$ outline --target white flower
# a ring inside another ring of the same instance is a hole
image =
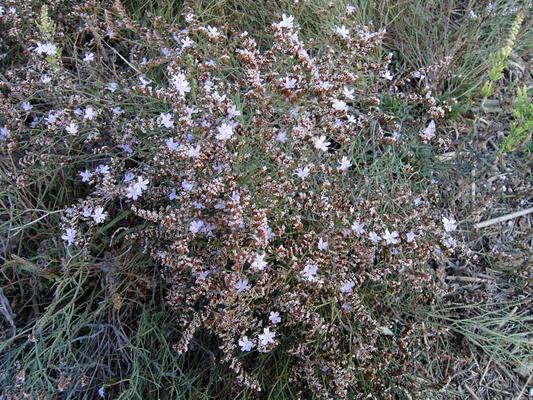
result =
[[[355,284],[351,281],[346,281],[341,285],[340,289],[341,293],[346,294],[351,293],[353,289],[354,285]]]
[[[289,15],[283,14],[282,16],[282,20],[277,24],[276,24],[278,28],[282,28],[293,29],[294,17]]]
[[[327,141],[327,137],[324,135],[314,139],[314,146],[315,148],[324,152],[328,150],[328,148],[331,144],[332,143]]]
[[[279,132],[276,138],[276,140],[282,143],[286,143],[288,139],[287,135],[285,131],[280,131],[282,132]]]
[[[34,107],[27,101],[23,101],[21,105],[24,111],[29,111]]]
[[[61,236],[61,239],[67,242],[67,246],[69,246],[73,244],[75,242],[76,232],[75,230],[71,228],[67,228],[64,234],[64,235]]]
[[[194,41],[188,36],[184,37],[186,38],[181,39],[181,43],[183,48],[193,47],[192,46],[194,45]]]
[[[143,87],[143,88],[150,84],[152,81],[149,79],[147,79],[142,76],[140,76],[139,79],[141,83],[141,87]]]
[[[92,208],[88,206],[84,206],[83,211],[82,209],[81,215],[85,218],[90,218],[92,214]]]
[[[378,234],[374,232],[370,232],[369,235],[369,237],[372,242],[372,243],[377,244],[381,239],[381,238]]]
[[[308,281],[311,282],[315,282],[317,279],[316,274],[317,276],[318,268],[315,264],[308,262],[305,266],[302,272],[301,273],[303,278]]]
[[[307,166],[303,167],[301,167],[296,169],[295,172],[296,175],[303,180],[304,180],[308,177],[310,172],[310,168]]]
[[[70,122],[65,129],[67,133],[72,134],[70,135],[75,135],[78,131],[78,126],[74,122]]]
[[[265,254],[257,254],[255,257],[254,261],[252,262],[251,267],[257,270],[262,271],[268,266],[267,262],[263,259],[265,259]]]
[[[343,25],[341,26],[339,26],[335,27],[335,33],[342,37],[342,38],[346,38],[345,39],[349,37],[350,30]]]
[[[220,33],[216,27],[208,26],[207,27],[209,37],[214,38],[220,36]]]
[[[390,232],[388,231],[390,230],[386,229],[383,238],[383,240],[385,240],[387,244],[396,244],[400,242],[399,237],[399,233],[396,231]]]
[[[318,247],[320,251],[326,251],[329,247],[329,245],[327,241],[325,241],[321,238],[319,238],[319,240]]]
[[[172,138],[170,138],[165,141],[165,142],[167,146],[170,151],[174,151],[178,149],[179,145],[179,142],[174,141],[174,139]]]
[[[406,234],[406,239],[407,243],[412,243],[414,240],[416,236],[414,232],[415,231],[411,231]]]
[[[346,102],[336,99],[334,100],[333,101],[333,105],[332,103],[333,108],[337,111],[347,111],[348,109]]]
[[[94,61],[94,55],[95,57],[94,53],[85,53],[83,60],[85,62],[90,62]]]
[[[445,217],[442,217],[442,221],[446,232],[452,232],[456,230],[456,225],[457,227],[456,220],[452,218],[449,219]]]
[[[96,113],[94,109],[90,106],[85,109],[83,118],[89,120],[93,120],[96,115]]]
[[[432,139],[435,135],[436,129],[436,125],[434,120],[431,120],[427,127],[424,129],[423,134],[427,139]]]
[[[168,128],[172,128],[174,125],[174,121],[171,113],[161,113],[159,117],[159,125]]]
[[[105,391],[104,387],[100,387],[98,390],[98,395],[102,398],[106,397],[105,396]]]
[[[279,314],[279,312],[275,312],[271,311],[269,317],[269,321],[270,319],[271,323],[275,325],[280,323],[282,320]]]
[[[201,146],[200,145],[196,145],[195,147],[190,146],[186,151],[186,155],[191,158],[198,158],[200,154],[201,148]]]
[[[293,89],[296,87],[297,81],[296,79],[288,77],[285,77],[283,81],[282,81],[284,89]]]
[[[338,170],[343,171],[345,171],[351,167],[352,165],[348,157],[344,156],[343,156],[341,160],[340,165],[338,168]]]
[[[477,19],[478,17],[477,13],[473,10],[470,10],[469,14],[469,18],[472,19]]]
[[[247,352],[251,351],[254,346],[254,343],[249,340],[247,336],[243,336],[239,339],[238,343],[241,349],[241,351],[246,352]]]
[[[389,70],[388,70],[381,76],[385,79],[388,80],[392,80],[393,78],[393,76]]]
[[[52,77],[48,75],[43,75],[41,78],[41,82],[45,84],[47,84],[51,82],[52,81]]]
[[[120,116],[124,111],[119,107],[115,107],[111,109],[113,110],[112,111],[114,115]]]
[[[232,126],[228,124],[224,123],[222,125],[217,128],[218,134],[216,135],[216,139],[218,140],[225,141],[231,138],[234,134]]]
[[[355,11],[355,7],[352,5],[347,5],[346,10],[347,14],[351,14]]]
[[[193,220],[190,225],[189,227],[189,231],[194,234],[199,233],[202,229],[204,226],[204,222],[201,220]]]
[[[240,279],[234,286],[235,290],[236,288],[237,294],[239,294],[249,288],[249,281],[246,279]]]
[[[175,88],[180,94],[181,96],[185,96],[185,92],[186,93],[190,92],[190,87],[185,75],[181,72],[171,77],[171,82]]]
[[[82,182],[89,182],[92,176],[92,173],[88,170],[86,169],[85,171],[81,171],[80,173],[81,179],[82,177]]]
[[[276,333],[274,332],[270,332],[270,328],[266,327],[268,328],[264,328],[263,333],[258,336],[261,345],[266,346],[271,343],[275,343],[274,339],[276,335]]]
[[[107,217],[107,212],[104,212],[104,208],[102,206],[98,206],[94,208],[91,216],[96,224],[99,224],[103,222]]]
[[[353,89],[351,89],[345,86],[343,89],[343,94],[347,99],[352,100],[354,99],[354,94],[355,90]]]
[[[42,43],[38,42],[36,47],[34,51],[38,53],[39,54],[46,54],[52,56],[56,55],[57,51],[57,47],[55,44],[51,43]]]

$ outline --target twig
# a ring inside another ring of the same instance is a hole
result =
[[[519,211],[499,217],[475,224],[474,227],[477,229],[483,228],[489,226],[502,222],[512,219],[527,215],[533,212],[533,207],[523,210]]]
[[[472,388],[471,388],[466,384],[464,384],[465,389],[466,389],[475,400],[480,400],[480,399],[475,393]]]

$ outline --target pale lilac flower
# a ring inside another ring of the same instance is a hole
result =
[[[96,167],[95,172],[100,174],[103,175],[108,175],[110,172],[110,167],[107,165],[101,164]]]
[[[342,37],[342,38],[346,38],[345,39],[349,37],[350,30],[343,25],[341,26],[339,26],[335,27],[335,33]]]
[[[345,171],[351,167],[352,165],[348,157],[344,156],[343,156],[341,160],[340,165],[338,168],[338,170],[343,171]]]
[[[353,231],[359,235],[362,235],[364,232],[365,234],[364,224],[362,224],[358,221],[356,221],[352,223],[351,228]]]
[[[278,312],[271,311],[269,317],[269,319],[273,325],[277,325],[277,324],[281,323],[282,320]]]
[[[129,171],[125,173],[124,177],[124,181],[125,183],[133,181],[135,178],[135,174],[131,171]]]
[[[284,89],[293,89],[296,87],[297,81],[295,78],[285,77],[283,81],[282,81]]]
[[[348,109],[347,103],[343,101],[338,99],[334,99],[332,105],[333,109],[337,111],[347,111]]]
[[[98,389],[98,393],[99,397],[104,398],[105,396],[105,391],[104,387],[101,387]]]
[[[200,145],[196,145],[195,147],[190,146],[186,151],[187,156],[191,158],[198,158],[200,154],[201,148],[201,146]]]
[[[308,281],[311,282],[315,282],[317,279],[318,268],[315,264],[308,262],[301,273],[303,278]]]
[[[425,128],[423,132],[423,136],[430,140],[431,139],[435,136],[436,128],[436,124],[434,120],[431,120],[427,127]]]
[[[43,75],[41,78],[41,82],[45,84],[49,84],[52,80],[52,77],[48,75]]]
[[[165,141],[165,142],[167,146],[170,151],[174,151],[178,149],[179,145],[179,142],[174,141],[174,138],[170,138]]]
[[[279,28],[282,28],[293,29],[294,17],[289,15],[288,17],[286,14],[282,14],[282,19],[278,24],[274,24]]]
[[[407,243],[412,243],[414,240],[416,236],[416,234],[412,230],[406,234],[406,239]]]
[[[319,239],[318,247],[320,251],[324,251],[328,250],[329,246],[328,242],[323,240],[324,239],[320,238]]]
[[[67,242],[67,246],[70,246],[75,242],[76,232],[75,230],[71,228],[67,228],[65,231],[64,235],[61,236],[61,239]]]
[[[347,5],[346,10],[347,14],[349,15],[353,13],[354,11],[355,13],[355,7],[352,5]]]
[[[186,93],[190,92],[190,87],[185,75],[181,72],[174,75],[171,78],[171,82],[175,88],[180,94],[181,96],[185,96],[185,92]]]
[[[93,107],[89,106],[85,109],[84,113],[83,118],[89,120],[93,120],[96,115],[96,113]]]
[[[204,226],[204,222],[201,220],[193,220],[190,224],[189,231],[194,234],[195,234],[200,232]]]
[[[113,93],[117,90],[118,84],[115,82],[110,82],[107,87],[108,90]]]
[[[341,293],[346,294],[350,293],[353,291],[354,283],[351,281],[346,281],[341,285],[340,289]]]
[[[314,146],[315,148],[324,152],[326,152],[331,144],[332,143],[327,141],[327,137],[324,135],[323,135],[319,137],[314,139]]]
[[[10,130],[5,126],[1,127],[0,128],[0,140],[4,140],[9,136],[10,132]]]
[[[185,191],[189,191],[193,190],[194,186],[194,184],[186,180],[183,180],[181,185],[182,187]]]
[[[187,36],[181,40],[182,47],[185,49],[186,48],[194,46],[194,42],[195,43],[189,36]]]
[[[234,134],[232,126],[228,124],[224,123],[222,125],[217,128],[218,134],[216,135],[216,139],[221,141],[225,141],[231,138]]]
[[[310,172],[310,168],[308,166],[304,166],[296,169],[295,172],[296,175],[303,180],[304,180],[308,177]]]
[[[144,179],[142,176],[137,177],[137,182],[135,182],[126,188],[126,196],[127,198],[131,198],[132,200],[136,200],[142,195],[143,191],[147,190],[147,186],[149,182],[148,179]]]
[[[456,240],[454,238],[450,237],[446,237],[444,240],[445,245],[450,248],[454,248],[457,244]]]
[[[268,327],[263,329],[263,333],[258,336],[260,343],[262,346],[266,346],[271,343],[275,343],[274,339],[277,333],[269,331],[271,330]]]
[[[237,109],[235,105],[231,105],[233,106],[228,107],[227,111],[229,120],[230,119],[233,119],[241,115],[240,111]]]
[[[81,171],[80,174],[83,183],[84,182],[89,182],[93,174],[88,170],[86,169],[85,171]]]
[[[282,132],[279,132],[276,138],[276,140],[282,143],[286,143],[288,139],[287,135],[285,131],[280,131]]]
[[[241,351],[246,352],[247,352],[251,351],[254,346],[254,343],[249,340],[247,336],[243,336],[239,339],[238,343],[241,349]]]
[[[152,83],[153,82],[149,79],[147,79],[142,76],[140,76],[139,79],[141,83],[141,87],[143,87],[143,88]]]
[[[23,110],[27,112],[31,110],[32,110],[33,106],[27,101],[23,101],[21,105]]]
[[[355,98],[354,95],[355,90],[353,89],[351,89],[345,86],[343,89],[343,93],[346,98],[350,100],[353,100]]]
[[[265,260],[265,254],[256,254],[255,258],[251,265],[251,267],[257,270],[262,271],[268,266],[268,264]]]
[[[124,112],[120,107],[115,107],[111,109],[113,110],[112,111],[114,115],[119,116]]]
[[[92,208],[88,206],[84,206],[83,211],[82,209],[81,215],[85,218],[90,218],[92,214],[93,210]]]
[[[442,221],[446,232],[452,232],[456,230],[456,225],[457,227],[456,220],[452,218],[449,219],[445,217],[442,217]]]
[[[238,294],[249,289],[249,282],[246,278],[240,280],[235,284],[234,288],[236,289],[237,293]]]
[[[372,243],[375,244],[380,243],[378,242],[382,239],[381,238],[376,232],[370,232],[369,235],[369,237]]]
[[[78,132],[78,128],[77,123],[76,125],[73,121],[69,123],[65,129],[68,134],[74,135]]]
[[[105,209],[101,206],[98,206],[93,209],[93,212],[91,216],[96,224],[98,224],[102,223],[106,219],[108,214],[103,210]]]
[[[383,240],[385,240],[387,244],[397,244],[400,242],[399,238],[399,234],[397,231],[389,232],[388,228],[387,230],[386,228],[383,238]]]
[[[176,189],[174,189],[169,193],[168,197],[170,201],[174,201],[173,200],[177,199],[178,196],[177,195]]]
[[[159,125],[168,128],[172,128],[174,125],[174,121],[171,113],[161,113],[159,117]]]

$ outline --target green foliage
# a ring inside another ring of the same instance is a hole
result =
[[[506,152],[516,151],[520,146],[530,141],[533,133],[533,104],[528,94],[528,88],[526,86],[517,89],[517,107],[514,113],[515,120],[511,126],[511,131],[509,135],[502,143],[499,150],[500,155]]]

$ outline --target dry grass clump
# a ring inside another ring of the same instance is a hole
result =
[[[119,260],[140,251],[160,268],[160,280],[148,272],[120,268],[112,277],[106,269],[103,289],[96,298],[110,301],[113,326],[93,316],[101,331],[79,327],[85,338],[97,337],[98,354],[120,354],[119,360],[108,360],[107,365],[130,372],[133,363],[119,346],[108,345],[125,337],[120,319],[123,302],[132,303],[123,317],[154,302],[155,284],[167,288],[165,301],[176,317],[180,333],[172,348],[179,354],[200,349],[231,371],[232,395],[272,390],[268,363],[276,363],[295,397],[358,398],[379,394],[379,398],[423,397],[433,389],[426,372],[427,352],[442,332],[427,327],[417,313],[446,293],[441,274],[449,256],[476,262],[476,257],[462,247],[454,217],[441,208],[438,179],[429,168],[432,150],[445,151],[451,142],[443,127],[453,104],[435,98],[433,77],[449,64],[449,58],[425,68],[398,74],[391,69],[391,56],[380,51],[386,32],[353,23],[354,8],[348,7],[319,47],[301,40],[294,17],[284,14],[271,27],[271,46],[261,51],[253,38],[229,25],[202,25],[191,8],[185,9],[183,26],[171,25],[156,16],[143,25],[136,22],[119,2],[107,7],[87,1],[63,16],[78,22],[77,28],[53,22],[46,7],[38,14],[28,6],[26,25],[19,16],[2,15],[2,22],[15,29],[13,39],[23,48],[21,60],[11,59],[12,67],[2,76],[1,139],[3,185],[11,187],[3,200],[7,205],[14,195],[32,204],[32,193],[44,191],[47,203],[25,211],[11,207],[19,228],[6,242],[6,256],[21,238],[32,237],[26,244],[36,253],[46,253],[23,213],[53,208],[61,215],[60,234],[50,228],[45,238],[50,249],[41,268],[70,277],[60,287],[70,301],[58,321],[66,324],[79,313],[77,285],[97,269],[93,262],[111,254]],[[75,383],[67,367],[55,370],[52,380],[63,393]],[[12,386],[24,394],[25,365],[18,364],[20,372]],[[75,346],[58,356],[69,361],[79,348]],[[128,302],[120,293],[118,286],[127,287]],[[85,381],[104,379],[98,373]],[[4,278],[13,285],[14,276]]]

